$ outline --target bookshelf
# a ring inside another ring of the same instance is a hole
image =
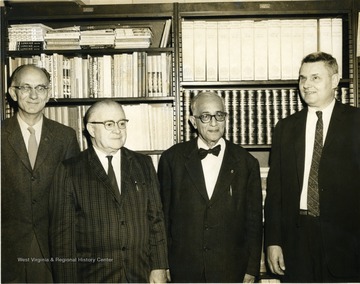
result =
[[[12,3],[0,8],[0,27],[1,31],[0,48],[0,87],[4,95],[7,91],[7,81],[12,69],[19,64],[27,62],[61,62],[54,59],[60,57],[66,72],[80,65],[93,74],[74,79],[70,77],[70,86],[65,84],[69,79],[62,76],[61,83],[53,84],[52,97],[45,112],[47,116],[56,120],[67,121],[77,130],[80,146],[87,147],[81,136],[82,117],[87,107],[108,94],[115,92],[115,86],[126,85],[112,81],[106,76],[101,79],[92,76],[100,71],[89,67],[96,66],[105,71],[104,66],[115,65],[118,60],[122,62],[119,66],[125,66],[129,59],[145,63],[145,56],[148,68],[136,71],[137,84],[129,83],[126,90],[117,90],[114,99],[123,104],[132,121],[142,125],[146,119],[147,129],[154,128],[156,132],[147,134],[150,145],[135,145],[135,150],[152,156],[155,166],[160,153],[173,144],[191,139],[195,134],[188,121],[190,113],[190,98],[202,90],[214,90],[224,98],[229,116],[224,137],[247,148],[260,162],[263,184],[265,188],[268,163],[271,147],[271,136],[273,128],[278,120],[300,110],[303,106],[298,96],[297,70],[302,56],[323,46],[333,48],[330,53],[335,53],[341,64],[342,76],[337,93],[338,100],[360,107],[360,57],[355,57],[360,2],[355,0],[314,0],[309,1],[267,1],[140,4],[108,5],[81,5],[74,2],[48,2],[38,6],[31,3]],[[40,24],[56,29],[78,26],[89,29],[106,28],[117,26],[152,26],[153,39],[149,47],[129,47],[117,48],[106,46],[81,48],[30,50],[11,50],[8,40],[10,25],[27,25]],[[1,120],[13,114],[13,109],[2,96],[1,105]],[[154,77],[156,66],[166,64],[167,76]],[[162,44],[162,34],[169,19],[171,23],[167,45]],[[164,127],[156,128],[158,121],[170,122]],[[133,143],[142,140],[136,134],[129,140]],[[108,74],[122,68],[114,68],[103,72]],[[128,129],[141,129],[134,124]],[[166,135],[166,142],[158,138]],[[260,282],[268,282],[266,275]],[[160,86],[160,81],[162,88],[157,90],[153,85]],[[153,113],[153,109],[163,109],[159,112]],[[137,114],[147,113],[146,118]],[[261,265],[264,273],[264,258]],[[329,26],[334,32],[329,34]]]
[[[87,147],[86,140],[82,134],[82,118],[87,108],[96,101],[110,97],[123,104],[128,116],[132,117],[129,124],[128,142],[126,146],[131,149],[153,155],[156,160],[161,152],[178,141],[179,132],[177,120],[179,116],[178,102],[178,93],[174,84],[178,69],[175,65],[174,30],[174,4],[124,5],[108,5],[82,6],[72,2],[53,2],[38,6],[28,3],[10,3],[3,10],[2,40],[6,47],[2,53],[3,90],[7,90],[7,79],[14,69],[21,64],[32,63],[47,69],[51,75],[51,98],[45,110],[45,115],[72,127],[77,131],[79,143],[83,150]],[[13,114],[13,106],[2,99],[2,119]],[[137,131],[146,124],[147,136],[139,139]],[[166,128],[160,130],[159,121],[166,121]]]
[[[302,57],[311,52],[321,50],[334,54],[339,63],[342,77],[337,93],[337,98],[345,103],[358,106],[359,101],[354,83],[357,79],[353,74],[357,71],[355,51],[353,12],[353,0],[339,2],[335,1],[300,1],[201,3],[185,3],[179,5],[178,18],[180,46],[180,71],[180,103],[182,107],[182,142],[194,136],[193,128],[186,122],[189,114],[189,99],[201,90],[215,90],[225,99],[229,116],[226,138],[245,147],[258,158],[262,167],[267,167],[271,144],[271,133],[278,120],[303,108],[298,91],[297,75]]]

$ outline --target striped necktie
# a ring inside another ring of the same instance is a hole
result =
[[[319,199],[319,194],[318,175],[319,165],[321,157],[323,146],[323,128],[322,113],[321,111],[317,111],[318,120],[316,124],[315,140],[314,145],[312,160],[309,177],[308,188],[308,201],[307,203],[309,214],[313,216],[320,216]]]

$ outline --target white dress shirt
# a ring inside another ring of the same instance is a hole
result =
[[[218,156],[216,156],[212,154],[208,154],[205,158],[201,160],[204,176],[207,191],[209,199],[211,199],[218,177],[222,163],[226,146],[225,140],[222,137],[214,147],[218,146],[216,145],[221,145],[221,149]],[[198,138],[197,142],[199,150],[201,148],[206,149],[206,150],[210,148],[205,144],[206,143],[199,138]]]
[[[316,125],[318,118],[316,114],[316,110],[314,108],[308,107],[308,112],[306,124],[305,143],[305,156],[304,173],[303,184],[301,194],[300,205],[300,209],[307,210],[307,203],[308,183],[311,165],[315,138]],[[322,110],[323,130],[323,144],[324,146],[327,133],[329,126],[332,113],[335,103],[335,98],[326,108]]]
[[[116,179],[120,193],[121,193],[121,151],[119,150],[114,154],[113,155],[112,162],[111,162],[113,167]],[[98,149],[94,146],[95,153],[96,153],[106,173],[108,173],[108,157],[107,159],[108,154],[104,153]]]
[[[26,148],[28,152],[28,143],[30,135],[30,133],[28,129],[29,125],[21,118],[19,114],[17,114],[17,119],[19,123],[21,131],[26,147]],[[35,135],[37,143],[38,147],[39,146],[41,137],[43,121],[43,115],[40,120],[34,125],[31,127],[33,127],[35,131]]]

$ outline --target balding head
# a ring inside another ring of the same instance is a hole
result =
[[[121,125],[126,125],[127,120],[122,106],[118,103],[112,100],[107,99],[107,100],[100,101],[92,105],[85,114],[84,121],[93,146],[99,150],[106,154],[115,154],[125,143],[127,135],[126,128],[121,128]],[[109,124],[109,122],[113,124],[113,128],[109,129],[104,126]]]

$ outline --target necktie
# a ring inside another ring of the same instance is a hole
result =
[[[215,147],[207,150],[202,148],[201,147],[198,151],[199,156],[201,160],[205,158],[207,155],[208,154],[210,153],[216,156],[218,156],[220,152],[221,148],[221,145],[219,145]]]
[[[28,142],[28,152],[30,163],[33,169],[35,164],[38,148],[38,147],[35,134],[35,130],[32,126],[28,127],[28,131],[30,132],[30,136]]]
[[[308,186],[308,210],[311,215],[316,216],[320,216],[319,201],[318,175],[319,164],[322,152],[323,144],[323,128],[322,113],[321,111],[317,111],[318,120],[316,124],[315,140],[311,166],[310,170]]]
[[[108,176],[111,182],[111,184],[114,190],[118,192],[119,192],[119,188],[117,183],[116,178],[112,164],[112,160],[113,156],[109,155],[110,156],[106,156],[108,160]]]

